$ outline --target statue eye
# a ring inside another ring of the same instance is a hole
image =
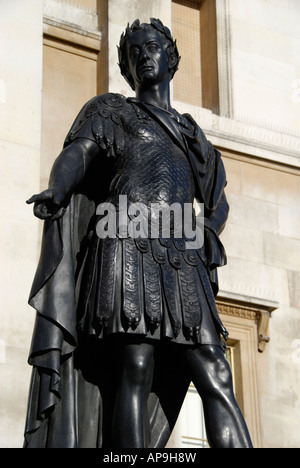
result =
[[[149,44],[147,48],[148,50],[149,51],[153,53],[157,52],[159,50],[159,46],[157,44],[151,43],[153,44]]]
[[[139,49],[136,47],[134,47],[130,49],[130,57],[133,58],[137,58],[139,55]]]

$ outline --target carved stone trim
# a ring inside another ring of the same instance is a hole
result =
[[[230,304],[218,303],[217,301],[217,306],[219,313],[226,315],[229,315],[241,318],[251,319],[252,320],[256,320],[256,311],[251,309],[243,308]]]
[[[266,311],[259,311],[258,315],[259,315],[257,323],[258,331],[258,349],[260,352],[264,352],[266,345],[270,340],[270,338],[268,335],[268,329],[270,316],[270,312]]]
[[[256,323],[257,327],[257,341],[258,351],[262,353],[265,349],[267,344],[270,340],[270,337],[268,333],[269,327],[269,321],[271,317],[271,313],[277,308],[273,307],[268,307],[257,304],[257,306],[252,303],[251,304],[243,303],[233,300],[220,298],[216,300],[218,311],[220,314],[232,316],[244,319],[248,319],[252,320]]]

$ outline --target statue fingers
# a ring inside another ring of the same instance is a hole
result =
[[[26,201],[27,204],[31,204],[36,202],[38,199],[40,195],[38,194],[36,194],[34,195],[27,200]]]
[[[53,197],[54,195],[52,190],[48,189],[38,194],[36,194],[29,198],[26,202],[28,204],[36,203],[37,202],[41,202],[45,200],[49,200],[54,198]]]
[[[43,220],[45,219],[49,219],[52,217],[52,213],[50,212],[49,211],[47,206],[45,203],[41,203],[35,202],[34,209],[33,208],[34,215],[38,218]]]
[[[64,213],[65,215],[66,208],[62,207],[55,213],[55,214],[51,216],[51,220],[53,220],[53,221],[58,219],[62,217],[63,217]]]

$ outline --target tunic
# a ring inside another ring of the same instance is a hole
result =
[[[78,329],[101,338],[117,333],[140,335],[148,339],[168,340],[183,344],[207,344],[220,345],[220,324],[207,268],[205,245],[197,249],[187,248],[187,240],[183,231],[181,235],[175,234],[175,220],[171,217],[170,236],[165,238],[160,230],[157,238],[151,238],[151,207],[169,207],[175,204],[184,209],[185,204],[193,204],[196,192],[193,172],[185,151],[176,144],[160,123],[149,115],[147,109],[134,100],[126,100],[118,95],[108,95],[98,102],[92,101],[93,110],[87,109],[76,129],[76,123],[67,139],[67,144],[77,138],[88,138],[98,143],[100,153],[104,150],[115,157],[115,172],[110,188],[110,194],[106,202],[113,204],[119,214],[119,196],[126,196],[127,204],[143,204],[150,227],[142,238],[125,236],[120,232],[118,222],[115,237],[100,239],[97,234],[97,224],[102,216],[96,217],[90,233],[90,241],[81,284],[78,311]],[[175,111],[171,113],[161,110],[178,126],[190,127],[188,122]],[[128,222],[133,221],[134,216],[127,213]],[[99,105],[96,119],[95,105]]]

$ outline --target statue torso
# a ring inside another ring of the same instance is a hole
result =
[[[126,112],[122,111],[122,126],[124,134],[124,147],[122,152],[117,156],[116,175],[113,185],[113,195],[127,195],[129,201],[133,203],[139,202],[148,205],[152,203],[166,204],[170,205],[176,202],[181,204],[193,202],[195,189],[191,167],[184,152],[175,144],[161,125],[134,104],[127,103]]]

